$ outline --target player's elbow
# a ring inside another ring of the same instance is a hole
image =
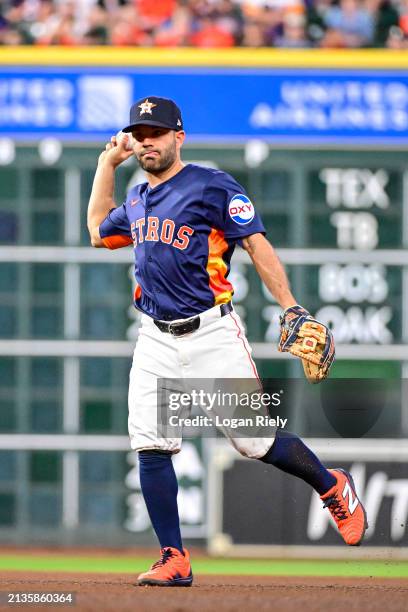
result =
[[[99,248],[105,247],[99,233],[99,227],[88,227],[89,232],[90,236],[90,240],[92,247]]]
[[[255,254],[255,252],[259,250],[259,248],[264,246],[268,241],[262,233],[257,233],[246,237],[242,241],[242,245],[252,259]]]
[[[91,246],[95,248],[102,248],[104,246],[102,240],[95,239],[91,239]]]

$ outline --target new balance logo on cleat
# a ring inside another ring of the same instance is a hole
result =
[[[356,495],[353,500],[353,495],[351,487],[348,481],[346,481],[342,495],[344,499],[346,499],[348,495],[348,509],[351,515],[352,514],[353,514],[357,507],[358,507],[359,501]]]

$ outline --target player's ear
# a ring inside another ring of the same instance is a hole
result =
[[[176,143],[179,148],[183,145],[185,138],[185,132],[182,130],[178,130],[180,131],[176,131],[175,134]]]

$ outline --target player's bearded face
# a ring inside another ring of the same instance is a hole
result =
[[[173,165],[177,157],[177,151],[175,133],[173,130],[162,130],[162,134],[141,140],[136,138],[137,143],[135,153],[140,166],[144,170],[152,174],[159,174],[165,171]]]

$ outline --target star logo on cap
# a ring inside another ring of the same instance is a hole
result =
[[[145,101],[138,106],[141,110],[140,111],[140,115],[145,114],[143,113],[152,114],[152,108],[156,107],[158,105],[157,104],[150,102],[147,98]]]

